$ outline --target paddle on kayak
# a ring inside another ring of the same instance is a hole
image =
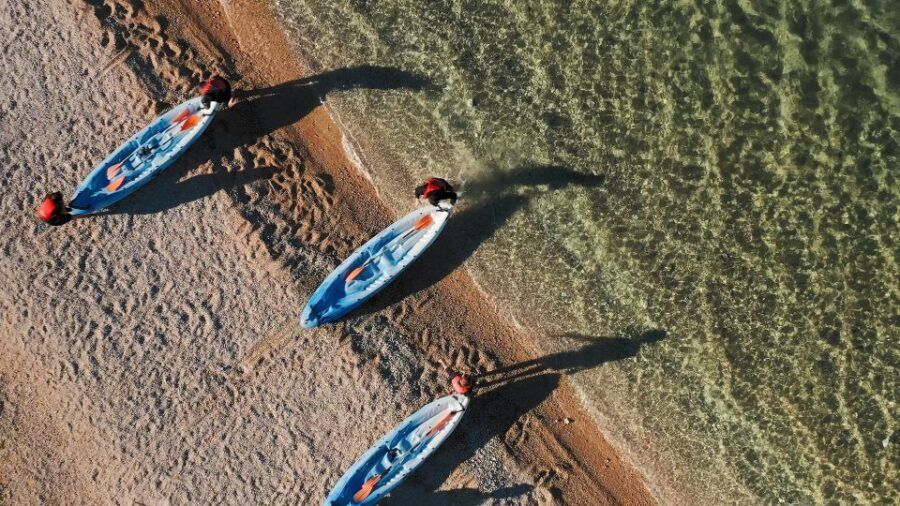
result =
[[[452,212],[456,196],[449,184],[435,186],[436,190],[420,194],[419,190],[425,186],[417,188],[417,196],[421,197],[422,207],[401,218],[371,239],[355,251],[342,263],[330,273],[310,297],[301,315],[302,326],[309,328],[337,320],[363,303],[395,279],[434,242],[443,229]],[[429,181],[439,179],[430,177]],[[437,197],[441,199],[433,203]]]
[[[431,402],[406,419],[380,439],[377,443],[364,453],[339,480],[324,502],[324,506],[367,505],[376,504],[422,464],[451,434],[459,424],[468,406],[470,386],[465,383],[465,377],[457,376],[453,381],[455,393]]]

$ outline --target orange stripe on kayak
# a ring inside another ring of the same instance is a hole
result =
[[[116,164],[109,167],[106,172],[107,179],[111,180],[114,177],[118,174],[123,166],[124,161]]]
[[[195,113],[185,120],[183,125],[181,127],[181,131],[187,130],[195,126],[200,122],[201,118],[199,113]]]
[[[111,193],[119,189],[123,184],[125,180],[125,176],[123,175],[117,178],[109,183],[106,187],[107,192]]]
[[[356,492],[352,498],[354,502],[359,503],[363,501],[371,494],[379,480],[383,477],[379,474],[377,474],[365,482],[362,486],[359,491]]]
[[[434,220],[430,214],[428,214],[419,219],[413,228],[413,230],[421,230],[428,227],[432,224]]]
[[[191,113],[190,108],[186,108],[174,118],[172,122],[174,124],[176,124],[186,119]]]

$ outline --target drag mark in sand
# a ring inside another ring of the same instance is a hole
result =
[[[258,369],[281,348],[299,331],[299,323],[294,320],[272,333],[268,336],[255,342],[244,356],[223,375],[207,369],[207,374],[216,384],[209,396],[194,409],[180,427],[184,431],[193,429],[201,420],[208,419],[214,412],[218,412],[229,404],[234,403],[244,392],[244,387],[258,375]]]
[[[137,77],[150,83],[160,90],[175,89],[182,93],[189,93],[195,83],[201,82],[206,72],[198,63],[198,55],[185,41],[170,36],[167,32],[169,22],[165,16],[152,17],[146,12],[143,3],[134,1],[84,0],[82,11],[93,11],[95,17],[100,26],[101,34],[99,46],[118,50],[111,58],[97,73],[98,77],[104,76],[133,55],[132,66]],[[146,71],[154,68],[153,72]]]
[[[240,35],[241,32],[235,29],[230,10],[230,4],[229,0],[219,0],[219,4],[231,30],[234,35],[239,47],[242,51],[247,52],[243,44],[242,39]]]
[[[127,59],[131,52],[130,48],[124,48],[117,54],[107,63],[103,66],[99,72],[98,76],[104,76],[111,70],[118,65],[122,63]]]

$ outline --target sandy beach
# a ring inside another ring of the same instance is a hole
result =
[[[528,332],[512,323],[469,276],[463,262],[433,285],[405,277],[341,322],[313,330],[301,329],[296,315],[322,278],[355,248],[398,216],[380,199],[327,108],[328,94],[375,86],[415,86],[408,76],[377,68],[306,69],[264,3],[255,0],[199,3],[173,0],[50,0],[38,3],[0,0],[0,163],[2,167],[0,303],[0,504],[318,504],[345,470],[379,435],[422,405],[449,392],[452,373],[500,371],[475,398],[462,425],[441,450],[384,504],[655,504],[659,494],[604,439],[566,380],[567,369],[590,358],[571,352],[538,357]],[[233,81],[238,99],[182,158],[144,188],[103,214],[51,229],[33,218],[32,210],[45,193],[60,190],[67,196],[97,162],[158,114],[196,94],[197,87],[214,72]],[[453,256],[435,249],[430,263]]]

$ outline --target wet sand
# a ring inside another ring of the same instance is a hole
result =
[[[527,331],[512,324],[459,265],[431,287],[406,276],[342,322],[311,331],[299,328],[297,313],[321,279],[358,245],[397,216],[380,201],[323,102],[332,93],[379,86],[416,86],[414,79],[390,69],[326,69],[316,72],[304,68],[263,3],[111,0],[27,2],[0,0],[3,45],[0,108],[0,164],[3,168],[0,351],[0,504],[63,503],[318,503],[344,471],[380,434],[423,404],[448,392],[453,371],[485,372],[509,368],[476,396],[460,428],[439,452],[384,503],[486,504],[650,504],[655,502],[641,476],[617,456],[580,405],[565,378],[566,364],[598,360],[572,351],[567,356],[536,357]],[[227,76],[240,91],[235,106],[225,110],[191,150],[145,188],[102,215],[53,229],[31,219],[31,210],[45,193],[59,189],[67,196],[96,162],[156,115],[196,93],[196,87],[213,72]],[[429,252],[432,263],[460,257],[437,248]]]

